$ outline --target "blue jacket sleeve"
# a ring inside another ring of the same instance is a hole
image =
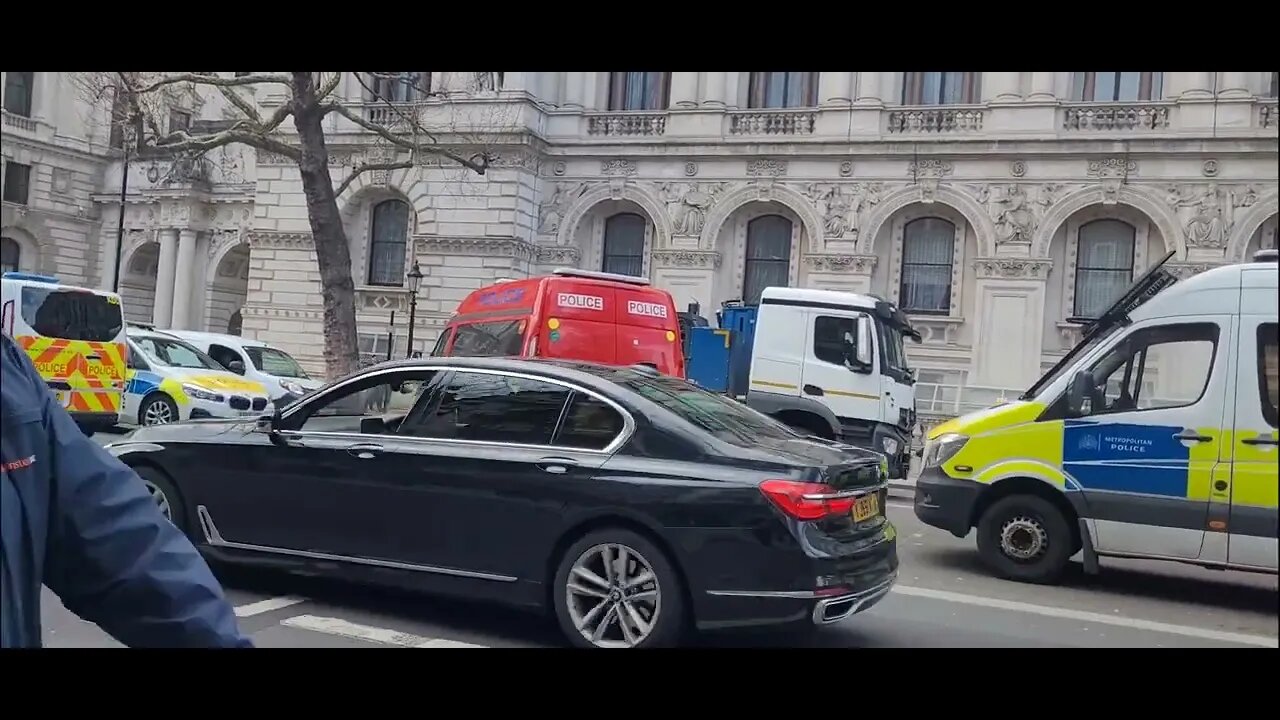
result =
[[[250,641],[240,633],[233,610],[216,578],[191,542],[161,514],[137,474],[83,434],[66,411],[53,401],[53,393],[39,392],[52,462],[48,551],[46,557],[45,584],[58,595],[68,609],[103,629],[129,647],[253,647]],[[34,388],[46,386],[25,354],[18,353]]]

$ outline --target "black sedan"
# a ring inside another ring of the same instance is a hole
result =
[[[167,515],[214,561],[258,565],[550,610],[576,646],[633,647],[673,644],[685,629],[781,625],[811,627],[837,621],[871,606],[889,591],[898,569],[894,529],[884,515],[886,469],[882,455],[800,434],[742,405],[644,367],[622,368],[559,362],[485,358],[426,358],[384,364],[358,371],[258,421],[203,421],[143,428],[108,450],[138,471]]]

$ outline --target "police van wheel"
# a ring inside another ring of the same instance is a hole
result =
[[[143,481],[148,493],[166,518],[182,531],[186,532],[186,519],[179,495],[171,480],[162,472],[154,468],[148,467],[136,467],[135,471]]]
[[[139,411],[138,423],[143,426],[152,426],[177,422],[180,418],[177,406],[170,398],[163,394],[157,393],[144,399]]]
[[[1074,541],[1068,521],[1060,510],[1046,499],[1033,495],[1011,495],[995,502],[985,511],[978,525],[977,543],[980,555],[985,563],[1000,577],[1030,583],[1053,584],[1060,578],[1073,552]]]

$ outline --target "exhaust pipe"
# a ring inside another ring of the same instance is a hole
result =
[[[820,600],[815,606],[812,616],[813,623],[819,625],[835,623],[874,605],[889,592],[896,579],[896,574],[892,577],[871,589],[856,593]]]

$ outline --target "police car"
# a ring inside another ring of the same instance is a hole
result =
[[[1139,557],[1275,574],[1277,570],[1278,373],[1277,314],[1278,265],[1275,250],[1258,252],[1253,262],[1215,268],[1180,282],[1162,266],[1172,253],[1144,275],[1101,317],[1086,324],[1082,341],[1016,401],[957,418],[930,430],[913,503],[918,518],[962,538],[976,527],[979,554],[996,575],[1021,581],[1047,583],[1058,580],[1072,555],[1081,553],[1086,572],[1098,572],[1098,557]]]
[[[198,419],[247,417],[271,413],[273,409],[266,387],[262,383],[246,379],[228,371],[207,355],[180,338],[142,325],[130,325],[127,332],[129,349],[127,382],[125,387],[122,420],[146,426]]]
[[[292,356],[282,350],[263,342],[229,334],[175,330],[167,332],[188,342],[207,354],[225,368],[247,379],[262,383],[267,389],[270,397],[276,405],[283,406],[322,386],[324,381],[311,377]]]

